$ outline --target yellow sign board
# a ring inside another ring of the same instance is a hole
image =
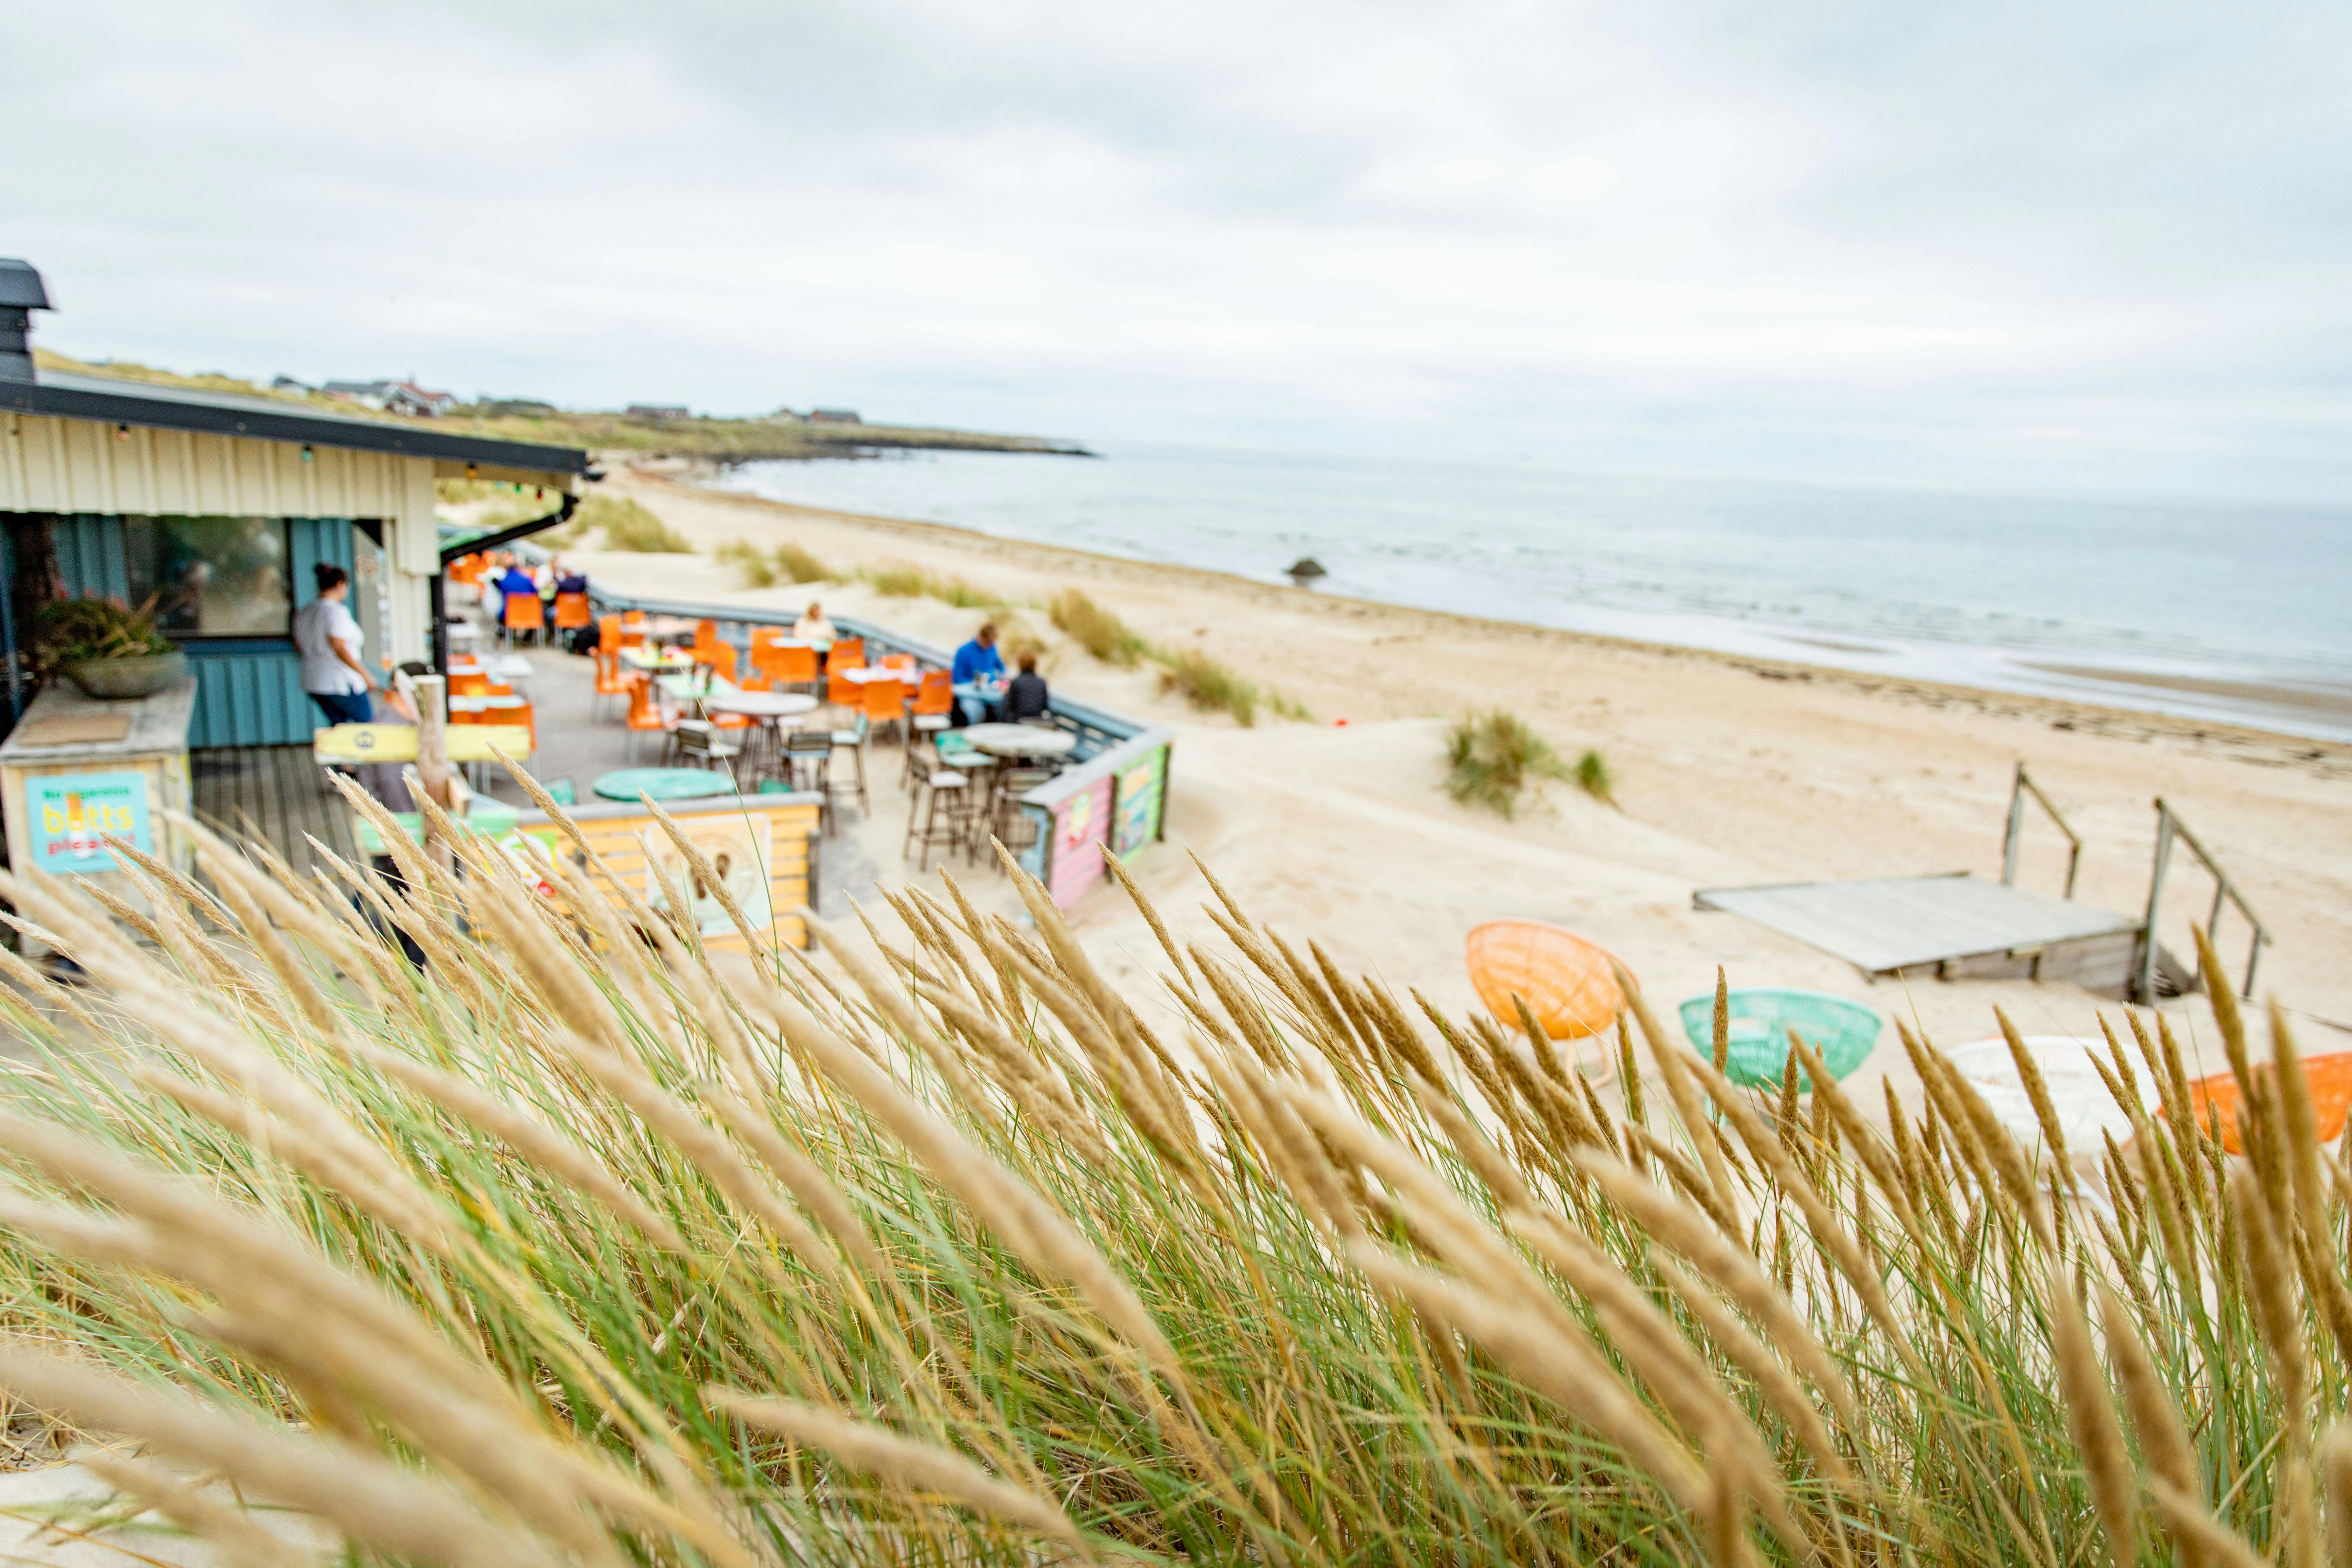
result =
[[[413,725],[371,724],[343,724],[314,731],[314,760],[323,764],[402,763],[416,760],[418,731]],[[499,751],[517,759],[531,754],[531,731],[525,726],[461,724],[449,726],[446,731],[450,761],[463,763],[494,761]]]

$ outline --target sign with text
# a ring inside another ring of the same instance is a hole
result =
[[[84,874],[115,869],[117,860],[102,841],[108,835],[124,839],[143,852],[153,853],[146,775],[135,770],[93,773],[41,775],[26,779],[26,815],[34,867],[51,874]]]

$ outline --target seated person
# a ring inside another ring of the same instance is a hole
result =
[[[589,584],[585,575],[571,565],[559,560],[554,563],[555,578],[554,591],[559,595],[569,594],[585,594],[589,592]]]
[[[508,595],[517,594],[538,597],[538,585],[530,575],[523,571],[518,562],[509,555],[502,574],[498,581],[498,604],[499,618],[503,624]]]
[[[952,658],[951,682],[959,688],[979,680],[1002,680],[1003,670],[1003,660],[995,647],[996,629],[992,623],[982,624],[972,639],[958,648]],[[983,699],[959,692],[956,709],[957,727],[980,721],[987,709]]]
[[[1007,692],[1005,705],[1008,717],[1016,723],[1042,718],[1047,714],[1049,694],[1046,681],[1037,671],[1037,655],[1033,651],[1024,651],[1019,658],[1020,673],[1011,680]]]
[[[795,640],[810,642],[830,642],[840,640],[840,634],[824,613],[820,603],[813,601],[803,616],[797,620],[792,629],[792,637]]]

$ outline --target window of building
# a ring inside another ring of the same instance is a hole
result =
[[[158,627],[173,637],[283,636],[289,635],[293,605],[288,525],[284,519],[257,517],[133,516],[123,518],[125,566],[130,602],[135,605],[154,595]]]

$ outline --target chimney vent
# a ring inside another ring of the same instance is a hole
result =
[[[36,379],[29,341],[29,311],[34,309],[51,310],[39,272],[22,259],[0,258],[0,382],[31,383]]]

